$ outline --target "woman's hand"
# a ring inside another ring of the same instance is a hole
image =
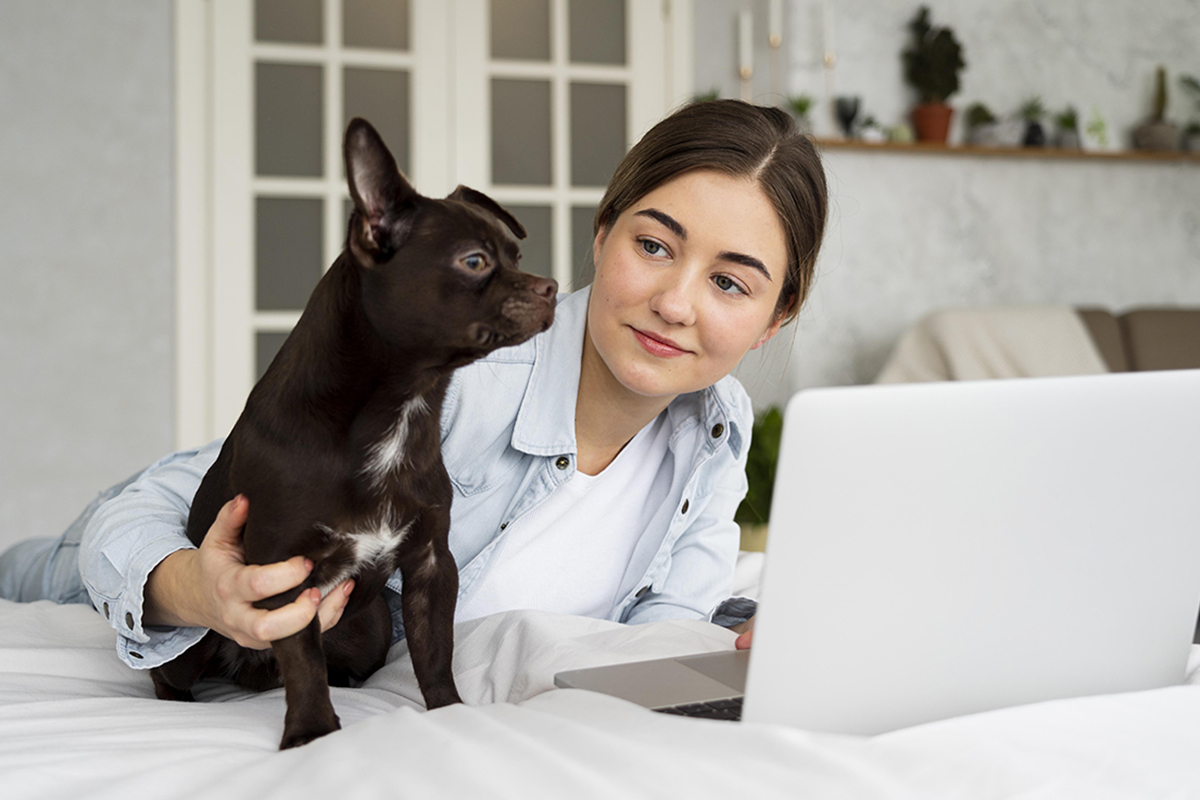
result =
[[[339,621],[353,586],[353,580],[349,580],[330,591],[322,601],[317,588],[305,590],[290,604],[271,610],[255,608],[253,603],[291,589],[305,580],[313,568],[312,562],[299,555],[283,562],[263,565],[246,565],[241,537],[248,514],[248,500],[239,494],[224,506],[198,549],[177,551],[166,558],[150,573],[146,588],[144,624],[207,627],[247,648],[267,649],[272,641],[284,638],[305,628],[316,614],[320,616],[322,631],[328,630]]]
[[[751,616],[748,620],[733,626],[729,629],[740,634],[735,641],[735,649],[742,650],[750,649],[752,640],[755,616]]]

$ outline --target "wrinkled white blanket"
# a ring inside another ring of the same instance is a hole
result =
[[[996,306],[972,309],[951,309],[934,312],[921,319],[902,335],[875,382],[883,383],[1101,374],[1107,372],[1107,367],[1081,319],[1072,308],[1065,306]]]
[[[228,686],[211,687],[197,704],[155,701],[149,678],[116,660],[112,630],[88,607],[0,602],[0,796],[16,798],[372,798],[724,798],[1109,798],[1200,797],[1200,648],[1194,648],[1190,684],[1156,691],[1044,703],[930,724],[873,738],[818,734],[776,726],[693,720],[656,714],[614,698],[551,687],[556,671],[605,663],[732,648],[733,634],[703,622],[665,622],[636,626],[534,612],[508,612],[456,627],[455,673],[467,705],[423,712],[404,643],[394,646],[389,664],[362,688],[332,690],[344,729],[295,751],[276,751],[285,707],[281,690],[254,696]],[[879,653],[879,670],[887,670],[887,653]]]

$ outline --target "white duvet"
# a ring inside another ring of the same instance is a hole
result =
[[[1187,684],[1163,690],[1044,703],[929,724],[873,738],[816,734],[785,727],[687,719],[656,714],[615,698],[553,687],[553,675],[562,669],[733,648],[734,634],[703,622],[665,622],[636,626],[534,612],[511,612],[460,624],[456,629],[455,674],[466,704],[424,713],[404,643],[394,646],[388,665],[360,689],[333,689],[333,700],[344,729],[296,750],[277,752],[285,706],[281,689],[256,696],[228,686],[210,687],[196,704],[156,701],[148,674],[131,670],[116,659],[112,631],[90,607],[0,602],[0,797],[7,798],[367,798],[746,798],[1200,798],[1200,648],[1194,648]],[[880,652],[879,670],[887,670],[887,652]]]

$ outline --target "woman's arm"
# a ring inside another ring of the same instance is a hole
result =
[[[241,554],[240,535],[246,508],[224,510],[200,549],[195,549],[185,534],[191,502],[205,473],[220,452],[221,440],[198,450],[172,454],[154,465],[116,497],[99,507],[87,526],[80,547],[80,573],[94,605],[118,632],[117,650],[121,659],[134,668],[150,668],[169,661],[200,640],[209,627],[247,646],[268,646],[258,634],[279,638],[307,625],[317,606],[311,595],[305,592],[292,604],[268,613],[252,607],[251,602],[297,585],[309,572],[302,560],[262,566],[246,566]],[[333,590],[320,606],[323,627],[335,624],[345,603],[345,592]]]

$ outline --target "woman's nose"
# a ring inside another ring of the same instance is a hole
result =
[[[695,303],[693,282],[681,276],[672,276],[661,286],[651,299],[650,307],[670,325],[692,325],[695,321]]]

